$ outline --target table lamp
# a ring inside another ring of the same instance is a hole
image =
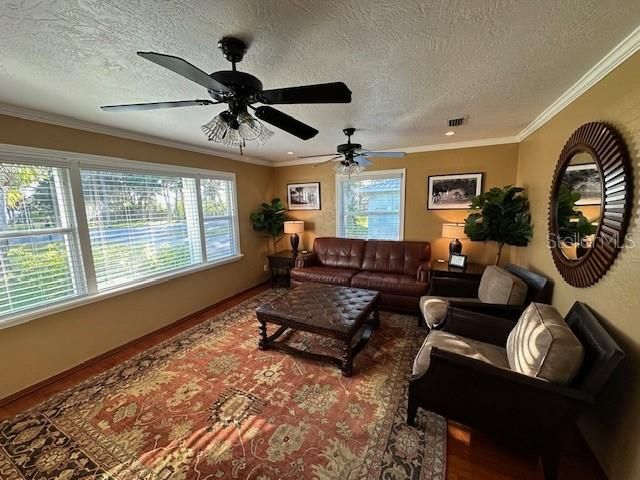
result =
[[[452,239],[449,245],[449,254],[455,253],[460,254],[462,250],[462,244],[459,239],[464,239],[468,238],[464,231],[464,223],[444,223],[442,226],[442,237],[445,238]]]
[[[284,221],[284,234],[292,234],[290,240],[293,254],[296,255],[298,250],[299,242],[299,238],[298,233],[304,232],[304,221]]]

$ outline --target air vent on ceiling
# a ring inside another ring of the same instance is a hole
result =
[[[462,116],[464,117],[453,118],[448,120],[448,126],[451,127],[458,127],[464,125],[466,122],[466,117]]]

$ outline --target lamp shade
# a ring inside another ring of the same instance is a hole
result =
[[[442,237],[450,239],[464,239],[468,238],[464,231],[464,223],[446,223],[442,225]]]
[[[300,233],[304,232],[304,221],[285,221],[284,224],[284,233],[289,234]]]

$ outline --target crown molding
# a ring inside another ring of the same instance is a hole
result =
[[[189,151],[210,156],[228,159],[245,163],[267,166],[273,166],[273,162],[245,155],[239,155],[200,147],[186,143],[168,140],[153,136],[135,133],[124,130],[75,119],[68,117],[30,109],[0,102],[0,115],[6,115],[32,121],[70,128],[142,142],[176,149]]]
[[[390,151],[403,151],[407,153],[415,153],[459,149],[479,147],[518,143],[518,139],[514,136],[504,137],[486,139],[474,140],[455,142],[443,144],[435,144],[410,147],[403,147],[389,148]],[[311,164],[319,164],[332,155],[328,155],[325,157],[319,157],[315,159],[298,159],[273,163],[273,167],[281,167]]]
[[[502,137],[455,142],[449,143],[425,145],[421,146],[392,149],[390,150],[401,150],[407,153],[414,153],[435,151],[459,149],[479,147],[508,144],[518,143],[518,139],[514,136],[510,136],[506,137]]]
[[[608,74],[621,64],[640,49],[640,26],[639,26],[610,51],[575,83],[557,99],[550,105],[517,135],[518,142],[520,142],[540,128],[571,103],[601,80]]]
[[[468,148],[515,143],[519,143],[540,128],[566,107],[640,49],[640,25],[610,51],[575,83],[515,136],[408,147],[401,147],[393,149],[413,153]],[[158,145],[251,164],[274,167],[283,167],[319,163],[318,159],[295,159],[278,162],[199,147],[191,144],[168,140],[157,137],[141,134],[58,115],[7,104],[0,103],[0,115],[6,115],[33,121],[66,127]]]

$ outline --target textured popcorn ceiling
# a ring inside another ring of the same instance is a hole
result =
[[[104,113],[97,108],[103,104],[208,98],[205,89],[134,55],[137,50],[149,50],[181,56],[208,72],[229,68],[215,45],[222,35],[237,34],[253,42],[240,68],[259,77],[267,88],[344,80],[353,92],[352,104],[281,106],[282,110],[317,128],[321,134],[306,143],[279,130],[266,146],[249,145],[248,155],[274,161],[290,160],[287,150],[302,155],[330,152],[344,139],[340,130],[348,125],[359,128],[356,139],[370,149],[423,145],[510,136],[520,131],[640,23],[640,2],[636,0],[443,0],[421,1],[399,0],[252,0],[205,1],[199,0],[2,0],[0,7],[0,101],[90,122],[218,150],[225,148],[207,142],[199,127],[221,110],[221,106],[197,107],[144,112]],[[446,119],[460,114],[469,115],[471,121],[452,138],[443,136]]]

